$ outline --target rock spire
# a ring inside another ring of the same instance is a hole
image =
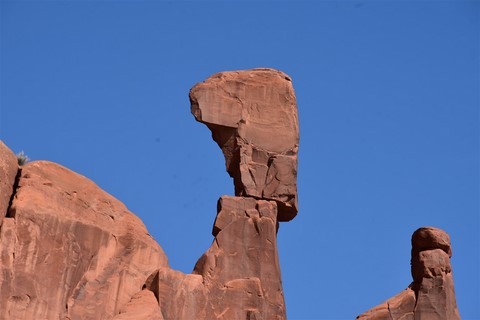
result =
[[[234,179],[235,196],[221,196],[213,229],[214,240],[210,248],[200,257],[191,274],[185,274],[171,269],[163,251],[148,233],[143,223],[120,202],[84,177],[52,162],[36,161],[19,167],[15,155],[0,141],[0,319],[137,320],[209,320],[213,319],[284,320],[286,316],[276,241],[278,222],[291,220],[297,213],[296,171],[298,140],[298,124],[295,97],[290,78],[279,71],[267,69],[251,70],[220,73],[195,86],[190,92],[191,108],[196,119],[206,124],[224,153],[228,171]]]
[[[297,108],[291,79],[282,72],[271,69],[255,69],[251,70],[218,73],[193,87],[190,92],[191,110],[197,120],[207,125],[225,157],[227,170],[234,180],[235,196],[222,196],[218,201],[218,210],[212,233],[215,238],[212,245],[198,261],[192,274],[184,274],[164,268],[158,270],[147,282],[147,288],[156,293],[166,319],[222,319],[277,320],[286,319],[285,305],[276,242],[278,222],[291,220],[297,214],[297,190],[296,186],[297,154],[299,138]]]

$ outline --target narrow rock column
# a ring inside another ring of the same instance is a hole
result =
[[[290,78],[282,72],[271,69],[254,69],[250,70],[218,73],[193,87],[190,92],[191,110],[197,120],[207,125],[224,154],[227,170],[234,180],[235,196],[222,196],[218,201],[217,214],[212,233],[215,238],[211,246],[196,264],[193,273],[188,275],[166,268],[160,269],[149,278],[144,288],[153,291],[158,300],[164,319],[187,320],[233,319],[258,320],[285,320],[286,314],[276,240],[278,221],[287,221],[293,219],[297,212],[297,190],[296,186],[298,137],[298,121],[295,97]]]
[[[411,269],[413,281],[408,288],[388,300],[357,317],[360,320],[459,320],[460,318],[456,303],[450,258],[452,254],[450,239],[447,233],[442,230],[431,227],[421,227],[412,234],[412,250]]]
[[[456,303],[452,270],[450,262],[450,258],[452,254],[449,235],[442,230],[429,227],[425,227],[417,230],[412,237],[412,275],[414,280],[412,287],[416,293],[417,300],[414,312],[415,316],[415,320],[426,320],[430,319],[447,320],[455,320],[460,318]]]
[[[275,201],[259,200],[251,198],[222,196],[219,201],[219,211],[214,226],[213,233],[216,239],[209,250],[200,258],[195,267],[194,273],[202,275],[208,298],[206,311],[217,319],[221,314],[223,319],[285,319],[285,306],[281,281],[281,277],[276,242],[277,216],[277,205]]]
[[[296,100],[290,77],[279,71],[271,69],[254,69],[250,70],[218,73],[193,87],[190,92],[191,110],[197,121],[204,123],[212,132],[212,136],[224,153],[227,170],[234,180],[236,197],[224,196],[219,199],[217,217],[213,228],[214,242],[210,248],[197,263],[194,273],[202,275],[207,297],[206,314],[216,318],[229,319],[285,319],[285,308],[276,242],[277,222],[292,220],[298,212],[296,180],[299,133]]]

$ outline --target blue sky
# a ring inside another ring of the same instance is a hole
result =
[[[16,152],[23,150],[31,158],[52,160],[86,176],[125,203],[140,218],[167,253],[172,267],[188,273],[212,241],[211,229],[215,216],[217,199],[224,194],[233,194],[233,183],[226,173],[222,153],[210,137],[210,131],[191,116],[187,92],[194,84],[219,71],[266,67],[278,68],[292,76],[299,108],[301,135],[298,182],[300,212],[293,221],[281,224],[278,236],[283,282],[289,319],[350,319],[401,291],[410,283],[410,236],[417,227],[429,225],[445,229],[452,237],[454,275],[458,306],[463,319],[480,319],[479,131],[479,77],[480,1],[339,1],[283,2],[45,1],[1,1],[0,138]]]

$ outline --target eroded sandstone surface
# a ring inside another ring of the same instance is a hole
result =
[[[286,315],[276,241],[278,222],[292,219],[297,213],[296,171],[297,167],[298,125],[295,97],[290,78],[281,72],[269,68],[217,74],[192,89],[190,95],[192,112],[198,120],[208,125],[225,156],[228,171],[234,178],[236,196],[222,196],[218,201],[218,210],[212,233],[214,237],[211,247],[200,257],[190,275],[171,269],[161,248],[148,233],[142,222],[121,203],[85,177],[52,162],[38,160],[19,167],[16,157],[4,144],[0,145],[0,319],[41,319],[188,320],[234,319],[257,320],[283,320]]]
[[[250,196],[261,199],[277,200],[279,221],[288,221],[296,216],[298,209],[298,201],[296,180],[297,174],[297,157],[299,138],[299,130],[296,98],[290,77],[279,71],[271,69],[254,69],[250,70],[218,73],[193,87],[190,92],[191,109],[197,121],[204,123],[212,132],[212,136],[222,150],[225,157],[227,170],[234,180],[236,196]]]
[[[19,168],[16,161],[0,167],[2,177],[14,168],[18,176],[11,193],[13,199],[5,212],[0,232],[0,319],[108,319],[119,313],[123,305],[127,304],[153,271],[160,266],[168,266],[167,259],[160,247],[148,233],[142,222],[121,203],[86,178],[59,165],[45,161],[31,162]],[[1,154],[12,152],[2,145]]]
[[[213,242],[197,262],[190,275],[171,269],[162,249],[149,234],[142,222],[121,203],[85,177],[52,162],[38,161],[19,166],[13,152],[0,141],[0,319],[13,320],[92,320],[96,319],[117,320],[285,320],[286,316],[276,238],[280,221],[289,221],[297,215],[298,201],[296,178],[299,135],[297,108],[291,79],[282,72],[271,69],[248,70],[218,73],[193,87],[190,93],[191,110],[196,119],[207,126],[224,154],[227,168],[234,181],[235,196],[221,196],[218,201],[217,214],[212,230]],[[428,227],[417,230],[412,237],[412,285],[384,303],[360,315],[357,319],[420,320],[460,319],[456,304],[450,258],[452,253],[449,236],[443,230]]]
[[[460,317],[456,303],[454,285],[450,259],[452,252],[449,235],[441,229],[430,227],[425,227],[417,229],[412,236],[412,247],[411,270],[413,281],[408,288],[388,300],[357,317],[360,320],[459,320]]]

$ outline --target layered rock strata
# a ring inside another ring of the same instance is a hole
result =
[[[296,99],[290,77],[279,71],[271,69],[254,69],[250,70],[217,73],[203,82],[196,85],[190,91],[191,110],[197,121],[204,123],[211,130],[213,138],[223,151],[228,172],[234,179],[235,195],[252,197],[277,201],[278,207],[278,221],[290,221],[298,212],[296,179],[297,173],[297,157],[299,138],[299,131]]]
[[[429,227],[424,227],[415,231],[412,237],[412,247],[411,270],[413,281],[407,289],[377,306],[357,317],[360,320],[459,320],[460,318],[456,303],[450,258],[452,254],[450,239],[447,233],[440,229]]]

